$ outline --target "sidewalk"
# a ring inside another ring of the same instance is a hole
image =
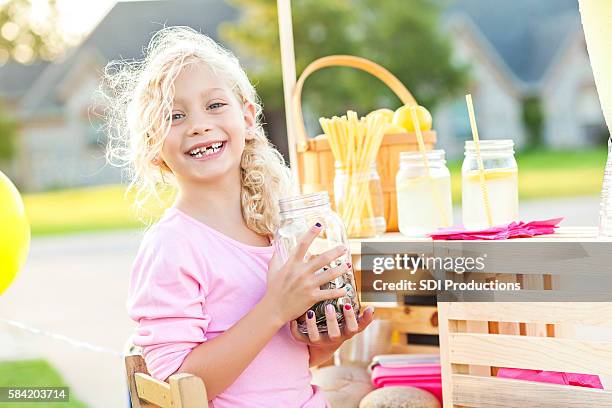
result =
[[[130,266],[140,240],[140,235],[137,231],[97,234],[83,234],[60,237],[37,238],[33,240],[27,264],[16,280],[0,299],[0,317],[18,321],[38,329],[49,331],[120,352],[134,325],[125,312],[125,300]],[[79,349],[61,341],[23,331],[0,323],[1,359],[6,359],[45,358],[59,370],[75,395],[92,408],[118,408],[127,406],[127,388],[125,384],[123,359],[117,356]]]

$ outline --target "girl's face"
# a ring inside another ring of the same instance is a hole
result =
[[[195,63],[185,66],[174,82],[175,92],[172,114],[170,118],[171,126],[162,146],[161,157],[179,181],[214,183],[229,182],[234,175],[239,181],[240,171],[240,162],[246,139],[252,137],[246,130],[255,124],[253,104],[239,102],[227,83],[214,74],[212,70],[202,63]]]

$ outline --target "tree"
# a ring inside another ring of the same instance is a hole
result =
[[[21,63],[28,63],[36,59],[51,60],[62,52],[66,46],[66,37],[61,31],[58,23],[59,19],[55,0],[49,0],[33,4],[33,0],[9,0],[4,3],[0,3],[0,65],[11,59]]]
[[[14,156],[16,146],[15,146],[18,129],[17,124],[14,120],[5,113],[0,105],[0,161],[9,160]]]
[[[320,57],[332,54],[350,54],[364,57],[380,64],[396,75],[413,94],[419,103],[431,110],[440,102],[464,89],[467,81],[467,67],[454,65],[451,61],[451,44],[440,29],[441,2],[437,0],[333,0],[292,0],[292,7],[295,50],[298,75],[307,64]],[[283,105],[280,55],[276,0],[231,0],[242,12],[238,22],[226,23],[221,28],[221,38],[234,48],[241,57],[246,58],[249,74],[258,87],[258,91],[268,110],[281,110]],[[307,80],[302,99],[315,117],[341,114],[348,108],[355,109],[361,114],[383,107],[397,108],[399,102],[382,82],[368,74],[349,68],[328,68],[314,74]]]
[[[19,63],[26,64],[38,59],[50,60],[63,51],[66,45],[66,37],[59,29],[57,8],[55,0],[49,0],[45,2],[38,2],[35,6],[31,0],[9,0],[4,3],[0,2],[0,66],[10,59],[14,60]],[[10,160],[15,155],[18,129],[16,121],[0,105],[0,160]]]
[[[542,146],[543,128],[544,126],[545,116],[540,98],[537,95],[525,97],[522,102],[522,121],[527,132],[528,138],[527,148],[537,148]]]

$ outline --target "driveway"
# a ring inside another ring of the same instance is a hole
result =
[[[35,328],[67,336],[76,340],[115,351],[120,353],[135,324],[126,316],[125,303],[130,265],[140,240],[140,233],[136,231],[99,233],[33,239],[29,259],[24,269],[0,299],[0,317],[21,322]],[[127,389],[125,385],[123,359],[113,354],[89,351],[50,337],[35,334],[0,323],[0,360],[44,357],[59,370],[71,388],[72,393],[93,408],[125,407],[127,403]]]

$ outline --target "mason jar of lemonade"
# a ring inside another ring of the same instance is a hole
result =
[[[483,163],[485,180],[487,189],[492,221],[492,226],[508,223],[519,220],[518,197],[518,167],[514,155],[514,141],[509,140],[479,140],[480,152]],[[465,156],[462,167],[462,213],[464,226],[468,229],[481,229],[490,227],[482,189],[475,146],[473,141],[465,141]]]
[[[453,225],[450,173],[446,165],[444,150],[434,150],[426,152],[429,170],[425,167],[421,151],[400,152],[400,167],[396,177],[397,206],[398,210],[398,224],[401,234],[409,236],[423,236],[441,227],[448,227]]]

